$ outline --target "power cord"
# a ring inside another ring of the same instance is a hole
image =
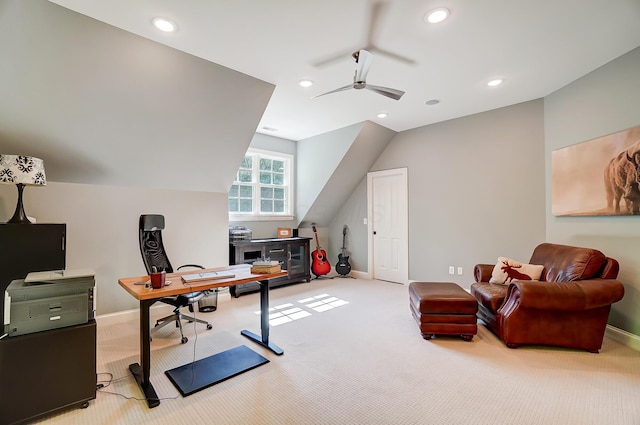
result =
[[[198,343],[197,321],[194,319],[193,324],[194,333],[195,337],[193,345],[193,355],[191,365],[191,380],[187,388],[191,388],[195,380],[195,369],[196,355],[197,341]],[[194,292],[192,286],[187,281],[183,283],[189,288],[190,292]],[[195,319],[197,318],[196,313],[196,308],[194,305],[193,312],[193,318]]]
[[[132,373],[126,375],[116,379],[114,379],[113,374],[109,372],[101,372],[96,375],[108,375],[108,379],[104,380],[97,380],[96,390],[102,393],[114,395],[121,397],[127,400],[143,401],[147,401],[150,399],[130,396],[117,392],[109,391],[104,390],[107,388],[113,383],[130,378],[135,378]],[[193,355],[191,365],[191,381],[189,384],[189,389],[195,381],[195,368],[197,344],[198,340],[197,321],[193,320],[193,325],[195,338],[193,344]],[[150,400],[164,401],[162,400],[176,400],[181,396],[177,395],[173,397],[164,397]],[[189,288],[190,292],[194,292],[192,287],[189,283],[185,282],[183,283]],[[193,316],[195,320],[196,316],[196,308],[194,306]]]
[[[97,375],[108,375],[109,377],[107,380],[97,381],[96,390],[102,393],[106,394],[115,395],[123,398],[127,400],[143,401],[147,401],[150,399],[130,396],[117,392],[111,391],[105,391],[106,387],[107,388],[113,383],[121,381],[125,379],[131,378],[136,379],[131,373],[116,379],[113,378],[113,374],[108,372],[103,372],[101,373],[97,373]],[[152,398],[151,400],[163,401],[164,400],[176,400],[181,396],[177,395],[173,397]]]

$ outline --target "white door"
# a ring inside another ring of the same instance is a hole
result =
[[[368,228],[369,232],[369,263],[373,278],[388,281],[406,284],[408,280],[408,203],[407,168],[388,170],[368,173],[367,184],[369,212]]]

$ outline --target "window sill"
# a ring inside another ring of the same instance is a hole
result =
[[[273,216],[259,215],[261,216],[253,215],[233,215],[229,214],[229,222],[236,222],[259,221],[289,221],[294,220],[294,216],[286,216],[288,215],[283,216],[281,215]]]

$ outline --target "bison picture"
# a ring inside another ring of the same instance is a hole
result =
[[[551,155],[551,211],[554,216],[640,216],[640,125],[554,150]]]
[[[604,180],[607,202],[607,209],[614,214],[631,214],[636,215],[640,214],[640,140],[629,148],[621,152],[616,156],[610,160],[604,171]],[[620,201],[624,199],[625,204],[622,210],[620,206]]]

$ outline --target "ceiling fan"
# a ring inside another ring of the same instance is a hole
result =
[[[350,89],[366,89],[393,99],[398,100],[402,97],[405,92],[400,90],[384,87],[368,84],[366,82],[366,78],[373,60],[373,55],[365,49],[353,52],[352,57],[357,64],[353,83],[325,93],[312,97],[314,98]]]

